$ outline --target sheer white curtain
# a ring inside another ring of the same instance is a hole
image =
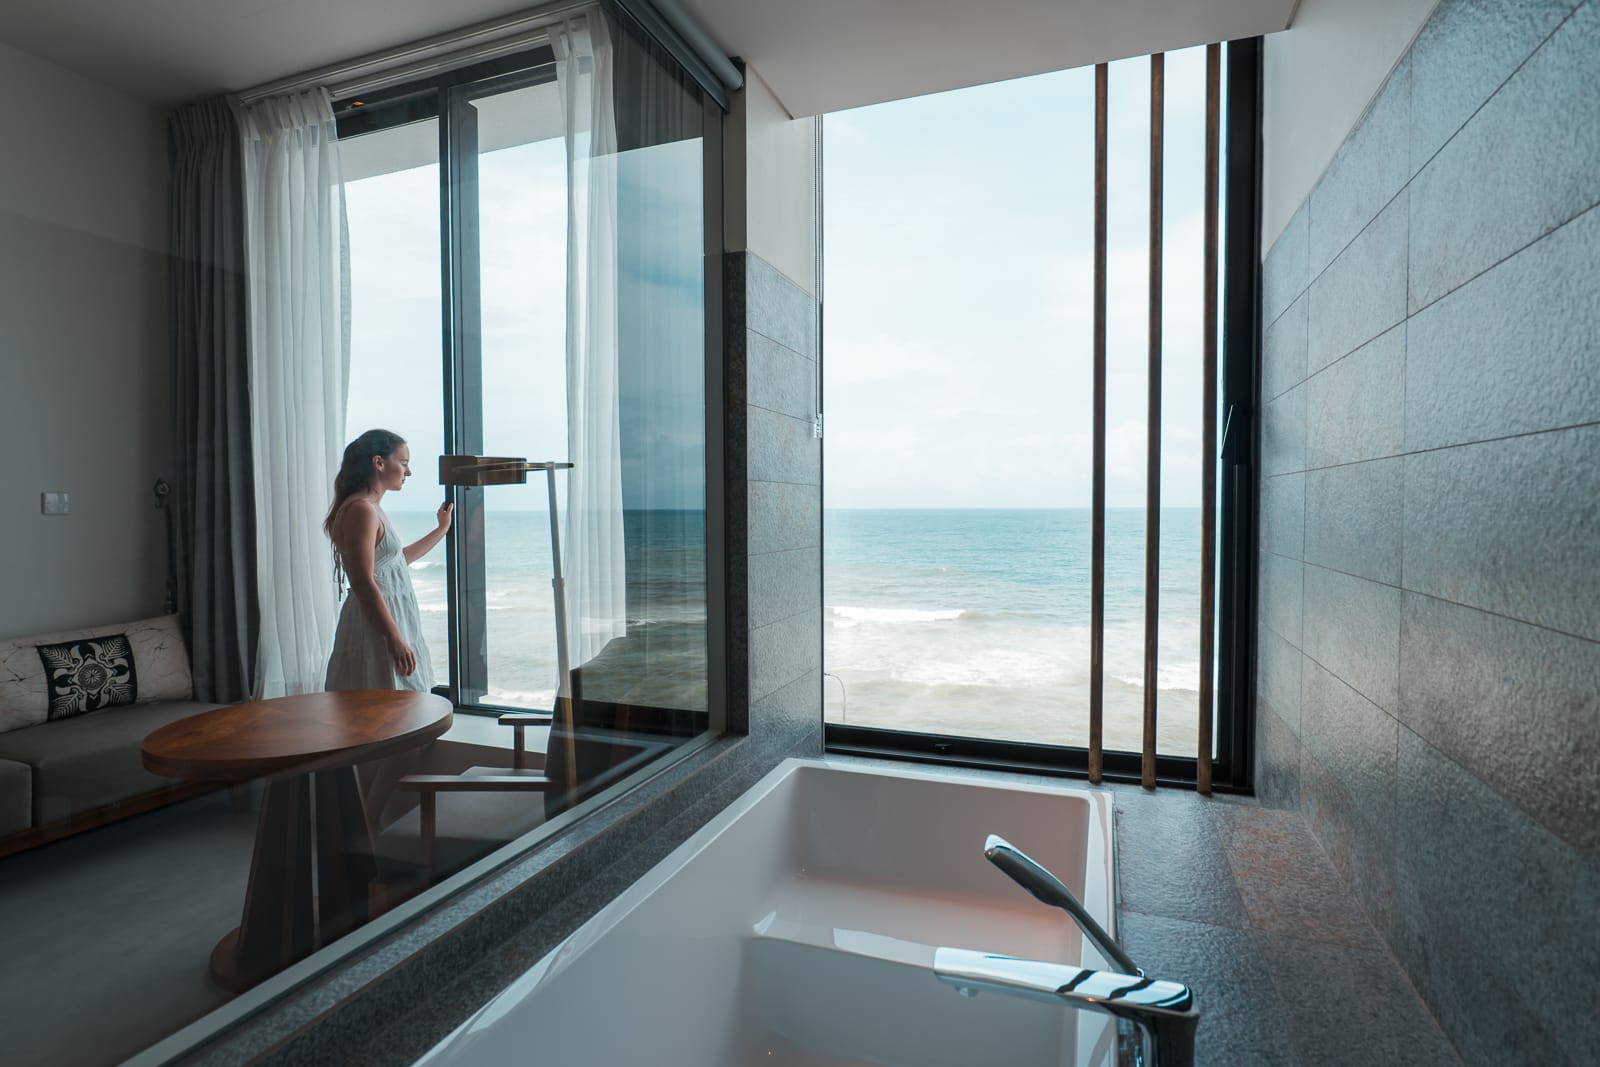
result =
[[[244,163],[250,325],[248,346],[254,455],[260,631],[254,691],[256,698],[321,691],[336,622],[336,603],[329,546],[321,528],[342,449],[349,356],[349,290],[348,237],[335,122],[327,92],[319,91],[265,100],[240,110]]]
[[[566,21],[552,32],[564,126],[568,182],[566,344],[569,459],[574,465],[570,476],[564,539],[568,629],[572,663],[580,666],[625,631],[625,574],[618,377],[617,133],[615,117],[612,49],[603,16],[596,10]]]

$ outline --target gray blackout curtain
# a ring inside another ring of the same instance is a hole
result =
[[[169,122],[171,276],[169,318],[172,343],[178,479],[176,519],[177,601],[189,647],[196,699],[224,703],[250,698],[259,629],[249,388],[244,190],[239,129],[228,102],[220,98],[177,109]]]

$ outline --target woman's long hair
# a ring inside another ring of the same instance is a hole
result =
[[[331,540],[335,516],[343,504],[351,497],[370,488],[376,476],[372,461],[376,457],[387,457],[406,442],[400,435],[382,429],[372,429],[363,433],[344,449],[340,468],[335,478],[333,502],[322,527]]]

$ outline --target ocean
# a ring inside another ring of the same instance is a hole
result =
[[[1089,509],[829,510],[824,515],[824,715],[829,722],[1068,745],[1087,745],[1090,611]],[[537,511],[489,511],[485,524],[490,704],[550,708],[557,685],[547,516]],[[630,576],[630,630],[655,633],[650,661],[639,669],[657,675],[656,698],[703,709],[704,645],[704,526],[698,513],[630,513],[625,524]],[[1166,507],[1161,514],[1157,695],[1159,752],[1194,755],[1198,692],[1200,509]],[[1106,537],[1105,742],[1109,749],[1140,750],[1142,737],[1144,510],[1108,508]],[[411,566],[435,677],[447,678],[445,557],[442,547]],[[407,543],[432,528],[433,513],[393,511],[390,518]]]
[[[1089,509],[828,510],[824,530],[824,704],[826,721],[976,737],[1082,746],[1088,743],[1091,524]],[[1199,660],[1200,509],[1164,508],[1161,513],[1157,694],[1159,752],[1192,756],[1196,750]],[[1142,744],[1144,587],[1144,509],[1108,509],[1106,518],[1104,738],[1106,748],[1140,751]]]

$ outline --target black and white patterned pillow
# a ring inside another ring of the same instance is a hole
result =
[[[137,687],[134,659],[131,644],[125,634],[113,634],[37,647],[45,671],[48,702],[48,720],[57,720],[104,708],[136,703]]]

